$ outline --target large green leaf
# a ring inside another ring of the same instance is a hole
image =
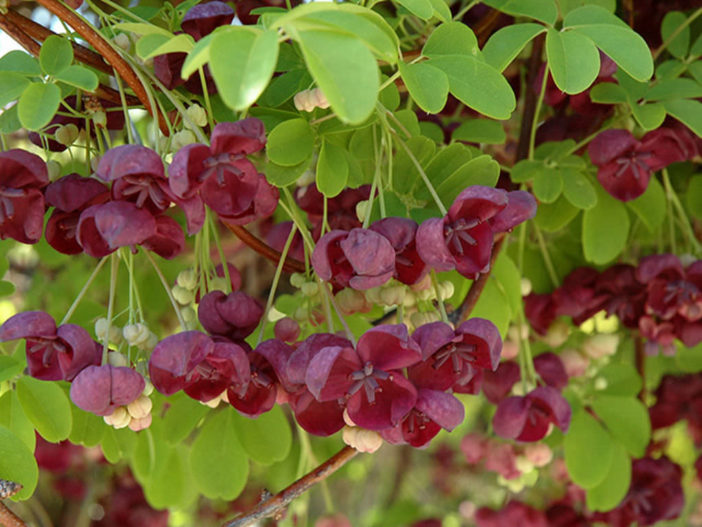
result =
[[[651,424],[647,408],[636,397],[625,397],[606,395],[598,395],[592,403],[592,407],[596,413],[602,420],[609,431],[615,439],[621,443],[632,456],[638,458],[643,457],[651,437]]]
[[[18,117],[22,125],[29,130],[34,131],[39,130],[51,121],[58,109],[61,99],[61,93],[59,87],[53,84],[38,83],[31,83],[23,92],[19,99],[17,107]]]
[[[205,65],[210,59],[210,53],[211,41],[217,34],[215,31],[196,42],[183,63],[181,70],[181,76],[183,79],[187,79],[200,68],[205,66]]]
[[[13,357],[4,355],[0,355],[0,383],[10,379],[22,372],[26,364],[22,361],[17,360]],[[0,271],[4,272],[8,269],[2,270],[3,264],[0,262]]]
[[[245,418],[236,412],[232,412],[232,420],[239,441],[248,455],[255,461],[262,464],[268,464],[284,460],[289,454],[292,442],[292,435],[290,426],[280,406],[274,406],[272,410],[261,415],[254,419]]]
[[[48,75],[56,75],[70,66],[73,61],[74,55],[72,47],[70,43],[67,39],[57,35],[50,35],[44,42],[41,47],[39,57],[39,61],[42,71]]]
[[[72,417],[73,425],[69,437],[70,441],[75,444],[80,444],[89,447],[93,447],[99,444],[106,430],[107,426],[101,417],[81,409],[74,405],[71,405]]]
[[[558,17],[558,11],[553,0],[483,0],[484,3],[494,8],[511,15],[522,15],[536,19],[550,25],[554,24]]]
[[[543,25],[532,23],[523,23],[510,25],[500,29],[497,32],[493,33],[486,43],[482,51],[486,62],[492,66],[498,71],[502,72],[519,54],[527,43],[545,30]]]
[[[673,78],[660,80],[647,91],[644,98],[650,101],[670,100],[688,98],[698,98],[702,97],[702,84],[692,79],[684,77]]]
[[[630,106],[634,117],[640,126],[645,130],[653,130],[659,127],[663,122],[666,115],[666,111],[662,103],[639,104],[635,102],[630,102]]]
[[[699,101],[683,99],[684,100],[665,101],[663,104],[667,112],[672,116],[690,128],[698,137],[702,137],[702,105]]]
[[[422,62],[413,64],[406,64],[400,61],[399,66],[399,70],[403,80],[412,98],[422,110],[428,113],[438,113],[446,104],[449,88],[449,83],[448,78],[443,71],[426,62]]]
[[[598,200],[595,206],[585,211],[583,216],[582,237],[583,250],[586,259],[598,265],[608,263],[618,256],[625,247],[629,233],[630,221],[625,205],[612,197],[599,186],[597,186]]]
[[[10,102],[19,98],[22,93],[31,82],[23,75],[18,73],[7,71],[0,71],[0,107],[3,107]]]
[[[686,203],[690,212],[695,218],[702,219],[702,174],[698,174],[690,177],[689,185],[686,194]]]
[[[435,57],[443,55],[449,55],[462,54],[475,56],[479,53],[479,49],[477,39],[472,30],[466,25],[460,22],[454,21],[438,26],[429,36],[422,50],[423,55],[429,57]]]
[[[145,496],[153,508],[161,509],[172,507],[185,507],[196,498],[195,489],[188,461],[188,450],[182,445],[173,446],[161,441],[156,448],[152,471],[143,487]],[[220,442],[217,447],[212,449],[209,455],[216,456],[217,451],[224,448]]]
[[[495,186],[499,177],[499,165],[490,155],[482,155],[473,159],[462,166],[441,182],[436,189],[437,193],[443,204],[450,205],[465,188],[472,185]]]
[[[242,492],[247,480],[249,467],[248,458],[238,439],[236,430],[237,424],[234,410],[229,405],[222,410],[210,416],[200,431],[192,446],[190,457],[190,464],[194,479],[202,494],[210,498],[232,500]]]
[[[667,51],[672,55],[680,59],[685,58],[688,52],[691,37],[690,26],[688,25],[667,45]],[[665,16],[661,25],[661,37],[665,43],[676,29],[687,21],[687,16],[683,13],[679,11],[669,11]]]
[[[36,487],[38,480],[38,468],[37,463],[32,452],[21,439],[6,427],[0,425],[0,479],[3,479],[21,484],[24,487],[15,495],[15,499],[24,500],[32,496]]]
[[[600,67],[600,58],[596,47],[590,39],[576,32],[560,32],[549,27],[546,38],[546,49],[548,61],[548,65],[554,81],[558,88],[569,94],[574,94],[582,92],[592,84],[598,75]]]
[[[349,170],[349,166],[345,151],[342,147],[325,140],[320,150],[316,168],[316,184],[320,192],[328,198],[338,195],[346,186],[348,180]]]
[[[451,136],[452,140],[457,141],[464,141],[477,143],[494,144],[503,144],[506,140],[506,134],[502,124],[498,122],[488,119],[466,119],[453,132]]]
[[[607,511],[616,507],[624,498],[628,492],[631,480],[631,459],[623,447],[619,443],[615,445],[609,470],[600,484],[587,490],[586,497],[586,503],[589,510],[596,511]]]
[[[535,197],[542,203],[552,203],[556,201],[561,194],[564,184],[560,172],[557,170],[551,170],[545,169],[539,171],[534,175],[533,184],[533,192]]]
[[[0,71],[9,71],[30,76],[38,76],[42,73],[39,65],[39,61],[34,57],[23,51],[19,50],[14,50],[4,55],[0,59]]]
[[[396,0],[398,4],[399,4],[405,8],[411,13],[422,19],[427,20],[433,15],[434,11],[432,3],[428,0]]]
[[[488,280],[486,285],[476,304],[471,316],[483,318],[487,319],[493,322],[498,329],[504,339],[512,318],[512,310],[510,306],[510,300],[501,286],[496,283],[496,280]]]
[[[247,108],[256,101],[266,87],[273,74],[278,54],[278,46],[277,33],[272,31],[254,32],[247,27],[239,26],[218,34],[213,39],[210,46],[210,68],[220,95],[227,105],[238,112]]]
[[[474,56],[468,55],[441,55],[430,59],[429,64],[441,69],[448,76],[450,91],[454,96],[469,107],[489,117],[500,120],[508,119],[516,106],[515,96],[508,82],[497,70]]]
[[[180,392],[168,398],[168,408],[163,419],[163,436],[168,443],[175,444],[184,441],[195,429],[197,425],[210,410],[208,407],[194,400]]]
[[[136,43],[135,48],[137,55],[144,60],[163,54],[179,52],[184,53],[190,52],[194,46],[194,41],[192,37],[185,33],[177,35],[166,36],[159,33],[153,33],[142,36]]]
[[[276,164],[283,166],[292,166],[300,164],[312,154],[315,140],[314,132],[306,120],[301,118],[284,121],[278,125],[269,133],[266,148],[266,152],[269,159]]]
[[[57,442],[65,439],[69,436],[72,425],[72,417],[69,400],[65,393],[56,383],[49,381],[43,381],[26,376],[19,379],[17,383],[17,395],[25,413],[36,428],[40,435],[50,442]]]
[[[631,365],[626,363],[611,363],[606,365],[598,372],[597,377],[605,380],[605,387],[598,392],[614,396],[636,396],[642,388],[642,380],[635,368]]]
[[[0,425],[5,427],[22,440],[29,450],[33,452],[35,448],[36,440],[35,430],[33,425],[26,415],[18,399],[16,391],[12,390],[6,392],[0,398]]]
[[[342,121],[353,124],[359,124],[369,117],[375,106],[379,86],[379,73],[376,61],[369,49],[360,39],[341,32],[313,29],[297,31],[295,38],[299,43],[309,71],[326,97],[334,111]]]
[[[114,464],[121,460],[130,457],[134,450],[136,445],[136,433],[127,428],[117,430],[112,427],[106,427],[100,442],[103,454],[107,461]]]
[[[559,169],[563,183],[563,194],[568,201],[575,206],[581,209],[588,209],[593,207],[597,202],[597,195],[593,186],[588,177],[579,170],[568,168]]]
[[[593,417],[584,410],[574,411],[569,430],[564,439],[565,462],[569,474],[574,483],[586,489],[593,488],[603,482],[609,471],[616,447],[609,434]]]

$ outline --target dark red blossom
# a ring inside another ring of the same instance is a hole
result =
[[[369,199],[370,195],[371,185],[366,184],[356,188],[347,188],[333,198],[327,198],[317,190],[316,184],[312,183],[308,186],[299,188],[296,192],[295,199],[301,209],[306,212],[309,220],[312,225],[312,234],[314,239],[318,240],[320,236],[324,217],[324,204],[326,199],[327,211],[327,223],[331,230],[349,230],[363,226],[356,215],[356,205],[360,202]]]
[[[498,368],[494,371],[483,371],[482,384],[482,389],[487,400],[494,404],[497,404],[507,397],[515,383],[519,381],[520,377],[520,372],[519,367],[514,361],[507,361],[499,364]]]
[[[251,334],[258,325],[263,315],[263,309],[259,302],[243,292],[235,291],[227,295],[221,291],[216,290],[208,293],[201,299],[198,311],[198,317],[202,325],[210,334],[224,337],[234,340],[241,340]]]
[[[533,508],[523,503],[515,501],[510,501],[506,506],[498,510],[493,510],[486,507],[482,507],[476,511],[475,519],[478,527],[512,527],[516,526],[525,527],[548,527],[547,521],[543,512]]]
[[[425,277],[428,269],[423,260],[418,255],[415,242],[415,236],[418,226],[415,221],[407,218],[389,217],[377,221],[370,225],[369,229],[379,233],[389,240],[395,252],[395,271],[393,276],[400,282],[409,285],[419,282]]]
[[[49,183],[48,174],[45,162],[38,156],[21,149],[12,149],[0,153],[0,239],[11,238],[26,244],[35,244],[41,236],[43,224],[44,210],[44,198],[41,189]]]
[[[571,409],[568,403],[556,389],[546,386],[534,389],[525,396],[512,396],[501,401],[493,418],[493,428],[496,434],[504,438],[528,442],[537,441],[546,436],[551,423],[565,432],[569,427],[571,416]]]
[[[0,326],[0,342],[14,340],[22,338],[26,340],[26,351],[29,374],[36,378],[44,380],[72,380],[80,371],[89,366],[99,364],[101,359],[101,348],[82,327],[72,324],[64,324],[58,327],[51,316],[41,311],[30,311],[16,314]]]
[[[272,409],[275,404],[279,382],[274,369],[272,365],[264,355],[255,350],[247,353],[250,369],[250,380],[247,386],[240,383],[230,385],[227,391],[227,399],[234,408],[247,417],[254,418]]]
[[[109,364],[101,366],[89,366],[81,371],[72,382],[70,392],[71,399],[80,409],[102,416],[111,415],[117,407],[128,405],[141,395],[145,387],[145,379],[136,371],[127,367],[115,367]]]
[[[551,352],[546,352],[535,357],[533,361],[534,367],[540,378],[544,384],[553,388],[560,390],[567,386],[568,382],[568,376],[562,361],[559,356]]]

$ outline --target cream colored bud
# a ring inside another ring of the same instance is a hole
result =
[[[510,326],[507,332],[507,337],[511,340],[517,342],[528,339],[529,335],[529,326],[526,324],[520,325],[522,326],[514,325]]]
[[[101,317],[95,321],[94,330],[96,336],[98,340],[103,341],[107,336],[109,328],[108,322],[105,317]]]
[[[413,326],[416,328],[422,325],[438,321],[440,317],[438,313],[434,312],[415,312],[410,316],[410,320]]]
[[[139,346],[148,340],[150,333],[149,329],[143,323],[137,323],[135,324],[130,324],[123,327],[122,334],[125,340],[131,346]]]
[[[381,287],[376,287],[366,290],[363,292],[367,301],[372,304],[381,304],[380,292],[381,294]]]
[[[119,33],[121,34],[116,35],[112,40],[115,45],[125,51],[129,51],[131,47],[131,42],[128,36],[124,33]]]
[[[531,281],[527,278],[522,278],[520,283],[521,287],[521,291],[520,291],[522,296],[528,296],[532,291],[532,285]]]
[[[591,359],[598,359],[603,357],[612,355],[616,352],[619,342],[619,336],[616,334],[596,334],[586,339],[582,345],[582,349]]]
[[[567,340],[570,333],[570,327],[564,320],[556,320],[549,327],[546,334],[540,338],[548,345],[555,348],[561,346]]]
[[[415,297],[419,300],[423,301],[427,301],[432,300],[436,298],[436,292],[433,287],[431,288],[418,290],[414,292]]]
[[[343,419],[346,424],[350,427],[356,427],[356,426],[355,422],[351,419],[348,413],[348,410],[345,408],[342,414]]]
[[[179,150],[185,146],[192,144],[197,142],[197,138],[191,130],[186,129],[180,131],[173,134],[172,142],[172,146],[173,150]]]
[[[369,311],[372,307],[368,302],[363,292],[354,290],[350,288],[345,288],[337,293],[335,296],[336,301],[339,308],[344,314],[349,315],[356,313]]]
[[[543,467],[550,463],[553,458],[553,452],[549,446],[543,443],[531,443],[526,445],[524,452],[524,456],[536,467]]]
[[[204,108],[197,104],[194,104],[187,108],[186,115],[196,126],[203,127],[207,125],[207,114]]]
[[[151,425],[152,421],[152,415],[150,414],[140,419],[132,419],[129,424],[129,427],[132,431],[137,432],[143,430],[147,428]]]
[[[307,279],[305,275],[300,273],[293,273],[290,278],[290,283],[293,287],[297,288],[301,288],[303,284],[307,282]]]
[[[520,472],[525,473],[530,472],[534,469],[534,465],[530,460],[525,457],[520,455],[515,458],[515,466]]]
[[[217,290],[222,291],[226,291],[227,283],[224,277],[217,277],[210,278],[210,286],[209,291]]]
[[[176,279],[176,284],[188,290],[194,290],[198,285],[198,277],[193,269],[185,269],[179,273]]]
[[[103,419],[105,423],[117,429],[126,428],[130,423],[132,419],[125,407],[118,407],[113,413],[108,416],[104,416]]]
[[[145,387],[142,393],[143,395],[148,397],[149,396],[153,393],[154,387],[150,380],[149,379],[145,379]]]
[[[594,384],[594,388],[599,391],[606,389],[608,386],[608,382],[606,378],[600,376],[595,379]]]
[[[90,162],[91,170],[96,173],[101,157],[99,156],[93,156],[90,158]]]
[[[350,446],[361,452],[368,453],[372,453],[378,450],[383,445],[383,439],[377,432],[355,427],[344,427],[342,434],[342,438],[345,443]]]
[[[217,408],[221,402],[221,398],[219,396],[207,401],[201,401],[201,403],[211,408]]]
[[[195,310],[192,306],[186,306],[181,309],[181,314],[185,322],[189,324],[197,321],[197,314]]]
[[[388,306],[399,305],[403,303],[406,292],[405,286],[401,285],[397,285],[395,286],[390,286],[381,288],[380,293],[380,303]]]
[[[564,350],[560,353],[560,357],[568,377],[579,377],[584,375],[589,365],[590,359],[577,350],[569,348]]]
[[[448,281],[444,281],[439,284],[439,292],[442,300],[448,300],[454,295],[455,289],[453,282]]]
[[[323,109],[329,108],[330,104],[327,99],[323,92],[322,92],[320,88],[316,88],[311,91],[311,99],[314,103],[316,107]]]
[[[78,137],[79,133],[78,127],[74,123],[70,123],[63,126],[58,127],[55,133],[55,138],[57,142],[65,146],[69,146],[73,144]]]
[[[95,125],[104,128],[106,125],[106,114],[104,111],[100,110],[93,113],[92,113],[91,117]]]
[[[309,314],[308,309],[303,306],[299,306],[295,311],[293,315],[293,318],[298,321],[303,321],[307,320]]]
[[[314,101],[312,101],[310,90],[304,90],[294,95],[293,101],[296,109],[299,111],[311,112],[315,107]]]
[[[61,173],[61,165],[57,161],[53,160],[48,160],[46,164],[48,175],[50,181],[54,181],[60,177]]]
[[[303,295],[310,297],[315,296],[319,292],[319,288],[317,282],[305,282],[300,288]]]
[[[173,296],[178,303],[182,305],[186,305],[191,304],[194,300],[195,296],[193,291],[185,288],[179,285],[175,285],[171,290]]]
[[[356,215],[360,223],[364,223],[365,219],[368,212],[368,208],[370,204],[370,200],[362,200],[357,203],[355,209]]]
[[[141,419],[145,417],[151,413],[152,405],[153,405],[151,400],[148,396],[141,395],[140,397],[133,401],[127,406],[127,410],[131,417],[135,419]]]
[[[128,360],[126,356],[119,352],[111,351],[107,355],[107,361],[111,366],[116,367],[124,367],[128,366]]]

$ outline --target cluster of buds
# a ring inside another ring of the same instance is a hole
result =
[[[325,96],[319,88],[316,88],[308,90],[304,90],[296,94],[293,99],[296,109],[300,111],[312,112],[316,108],[327,109],[330,105]]]

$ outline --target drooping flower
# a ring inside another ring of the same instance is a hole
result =
[[[551,424],[556,426],[565,432],[569,427],[571,416],[571,409],[568,403],[556,389],[546,386],[536,388],[524,396],[512,396],[501,401],[493,418],[493,428],[496,434],[503,438],[521,441],[538,441],[546,435]]]
[[[389,240],[395,252],[395,271],[393,276],[401,283],[409,285],[415,284],[421,281],[428,271],[426,264],[419,256],[416,249],[415,236],[418,226],[415,221],[407,218],[389,217],[377,221],[370,225],[369,229],[379,233]]]
[[[84,369],[76,376],[71,385],[70,394],[71,399],[80,409],[102,416],[107,416],[113,413],[118,407],[128,405],[141,395],[145,387],[145,379],[136,371],[127,367],[115,367],[108,364],[101,366],[90,366]]]
[[[211,334],[225,337],[234,340],[241,340],[248,336],[258,325],[263,314],[263,309],[258,301],[240,291],[236,291],[227,295],[221,291],[216,290],[208,293],[201,299],[198,311],[198,317],[205,330]]]

